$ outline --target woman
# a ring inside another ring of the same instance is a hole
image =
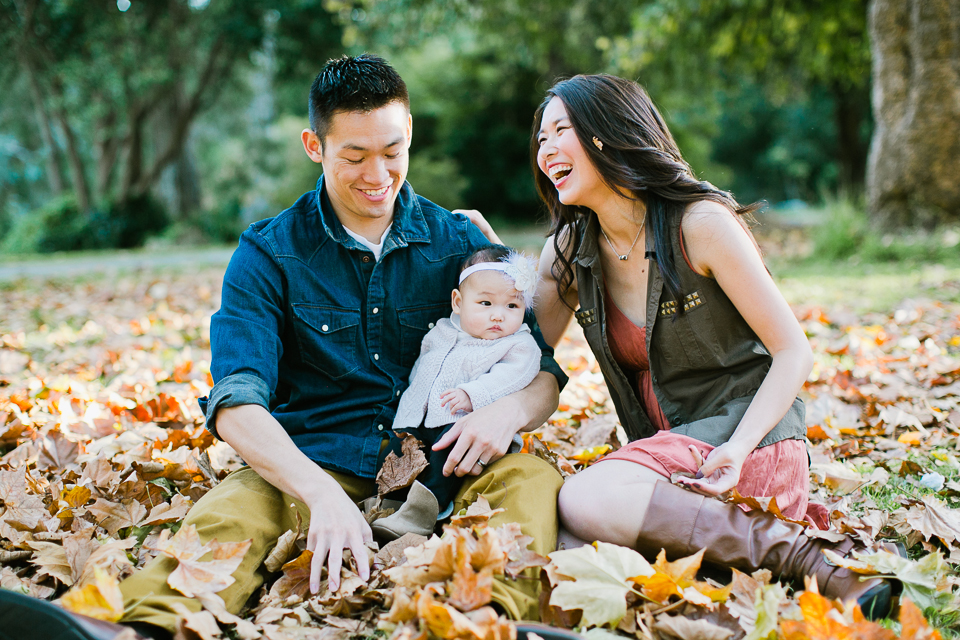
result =
[[[546,341],[556,345],[575,314],[601,367],[619,417],[632,442],[566,482],[558,498],[562,525],[576,537],[630,546],[651,556],[665,548],[669,556],[684,556],[706,548],[705,560],[750,571],[764,567],[793,580],[815,574],[822,593],[830,597],[857,598],[867,615],[883,616],[889,607],[890,584],[880,579],[860,582],[857,574],[825,564],[821,551],[827,544],[807,537],[801,527],[708,498],[735,488],[745,496],[774,496],[787,517],[803,519],[807,504],[808,474],[803,406],[797,395],[812,368],[812,353],[803,331],[765,268],[758,248],[743,220],[754,207],[740,207],[731,195],[695,178],[658,112],[640,85],[614,76],[596,75],[572,77],[553,86],[535,115],[532,151],[538,191],[552,214],[553,232],[541,255],[537,318]],[[669,483],[674,472],[690,472],[679,480],[687,489]],[[842,553],[857,547],[849,539],[834,548]]]

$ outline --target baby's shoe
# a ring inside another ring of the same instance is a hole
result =
[[[408,492],[407,499],[395,513],[372,522],[371,528],[375,536],[381,539],[389,541],[396,539],[407,533],[414,533],[429,537],[433,533],[439,513],[439,504],[433,493],[418,481],[414,481]]]

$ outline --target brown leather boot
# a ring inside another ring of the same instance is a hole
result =
[[[763,568],[786,579],[802,583],[804,576],[815,576],[821,594],[829,598],[856,599],[864,615],[871,619],[883,618],[889,612],[892,589],[888,580],[876,579],[860,580],[860,574],[827,563],[822,553],[823,549],[830,549],[841,555],[867,550],[849,538],[837,544],[808,537],[801,526],[780,520],[770,514],[758,511],[745,512],[737,506],[720,502],[666,482],[656,482],[636,544],[637,551],[654,556],[663,548],[669,559],[689,556],[704,548],[704,560],[710,563],[732,567],[747,573]]]

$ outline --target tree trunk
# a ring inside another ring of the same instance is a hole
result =
[[[861,193],[864,184],[867,161],[869,142],[860,137],[869,102],[869,95],[865,87],[843,88],[835,86],[832,91],[834,98],[834,114],[837,131],[837,156],[840,170],[839,179],[840,188],[848,193]]]
[[[869,210],[885,226],[921,225],[931,227],[944,222],[960,220],[960,57],[960,0],[874,0],[869,14],[873,61],[873,108],[876,124],[870,151],[867,186]]]
[[[65,182],[61,167],[61,153],[54,136],[50,116],[45,104],[43,94],[33,66],[24,56],[23,62],[36,112],[38,123],[46,150],[46,156],[47,176],[49,180],[52,193],[57,196],[62,195],[65,189]]]
[[[91,206],[91,198],[83,161],[80,155],[75,135],[66,115],[66,111],[61,105],[55,109],[55,114],[64,134],[67,150],[67,156],[71,172],[73,186],[79,209],[84,212],[89,210]]]
[[[158,196],[175,220],[185,220],[198,211],[201,204],[200,179],[198,170],[188,141],[179,142],[171,139],[177,130],[177,121],[181,113],[184,100],[182,86],[178,84],[177,88],[171,92],[163,105],[159,107],[152,122],[156,134],[154,142],[157,149],[164,149],[176,144],[180,151],[176,158],[167,165],[154,187],[154,193]],[[184,136],[189,139],[189,131]]]

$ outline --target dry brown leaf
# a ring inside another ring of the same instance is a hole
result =
[[[37,465],[39,469],[49,471],[57,471],[62,470],[76,461],[79,451],[79,447],[77,443],[67,439],[60,432],[52,431],[42,439],[39,453],[39,457]]]
[[[383,496],[397,490],[409,487],[420,473],[428,466],[428,461],[422,450],[422,443],[413,436],[407,435],[402,442],[401,456],[397,456],[394,452],[390,452],[386,457],[376,477],[378,495]]]
[[[374,565],[389,568],[396,566],[404,560],[405,556],[404,551],[409,548],[424,544],[428,539],[421,535],[413,533],[407,533],[399,538],[388,543],[374,555]]]
[[[780,510],[775,497],[745,497],[739,494],[740,493],[734,488],[731,493],[730,503],[748,506],[751,510],[755,509],[765,513],[769,513],[781,520],[797,524],[806,527],[810,524],[805,521],[795,520],[786,517]]]
[[[313,551],[305,550],[296,558],[288,562],[282,566],[283,575],[271,586],[271,594],[276,596],[281,600],[286,600],[293,596],[304,598],[310,593],[310,581],[311,565],[313,558]]]
[[[147,517],[138,526],[156,525],[179,521],[185,517],[192,506],[192,502],[189,499],[178,493],[173,496],[171,503],[163,502],[152,509]]]
[[[418,601],[418,615],[431,634],[442,640],[484,640],[486,634],[466,616],[449,605],[436,601],[428,590],[422,594]]]
[[[462,537],[456,537],[456,548],[455,569],[452,579],[449,583],[449,595],[448,602],[461,611],[465,612],[474,610],[489,603],[492,595],[493,573],[488,567],[477,570],[471,565],[466,539]]]
[[[202,545],[196,529],[193,525],[183,525],[173,537],[168,536],[169,530],[163,531],[153,548],[178,561],[178,566],[170,575],[167,581],[170,587],[190,597],[194,597],[201,593],[218,593],[235,581],[231,574],[238,568],[253,541],[219,543],[216,539]],[[212,551],[213,559],[205,562],[200,559]]]
[[[88,583],[93,577],[96,571],[101,571],[118,579],[123,578],[132,571],[133,566],[126,553],[138,543],[136,538],[131,537],[120,541],[111,541],[100,544],[88,556],[81,572],[77,578],[77,584],[81,586]],[[65,536],[64,545],[70,558],[70,552],[69,539]]]
[[[63,546],[55,543],[38,541],[33,541],[26,543],[37,552],[30,562],[39,567],[39,574],[51,576],[66,586],[74,585],[74,580],[70,564]]]
[[[28,595],[32,597],[44,600],[51,598],[57,590],[52,587],[37,584],[32,578],[21,578],[10,566],[4,566],[0,571],[0,588]]]
[[[116,534],[122,529],[140,525],[147,514],[147,509],[138,501],[131,499],[127,499],[119,503],[100,498],[86,509],[97,518],[97,523],[105,529],[111,536]]]
[[[905,515],[905,521],[927,540],[936,537],[949,547],[960,540],[960,519],[955,510],[948,507],[934,496],[929,495],[923,497],[921,504],[910,507]]]
[[[297,542],[301,533],[300,531],[288,530],[279,537],[276,545],[264,562],[265,569],[272,573],[279,571],[297,550]]]
[[[6,508],[1,519],[13,527],[31,531],[37,528],[42,518],[49,516],[41,498],[27,492],[27,486],[23,473],[16,471],[0,471],[0,498]]]
[[[693,620],[680,616],[670,616],[666,614],[660,614],[652,628],[661,634],[685,640],[725,640],[733,635],[733,631],[704,620]]]

